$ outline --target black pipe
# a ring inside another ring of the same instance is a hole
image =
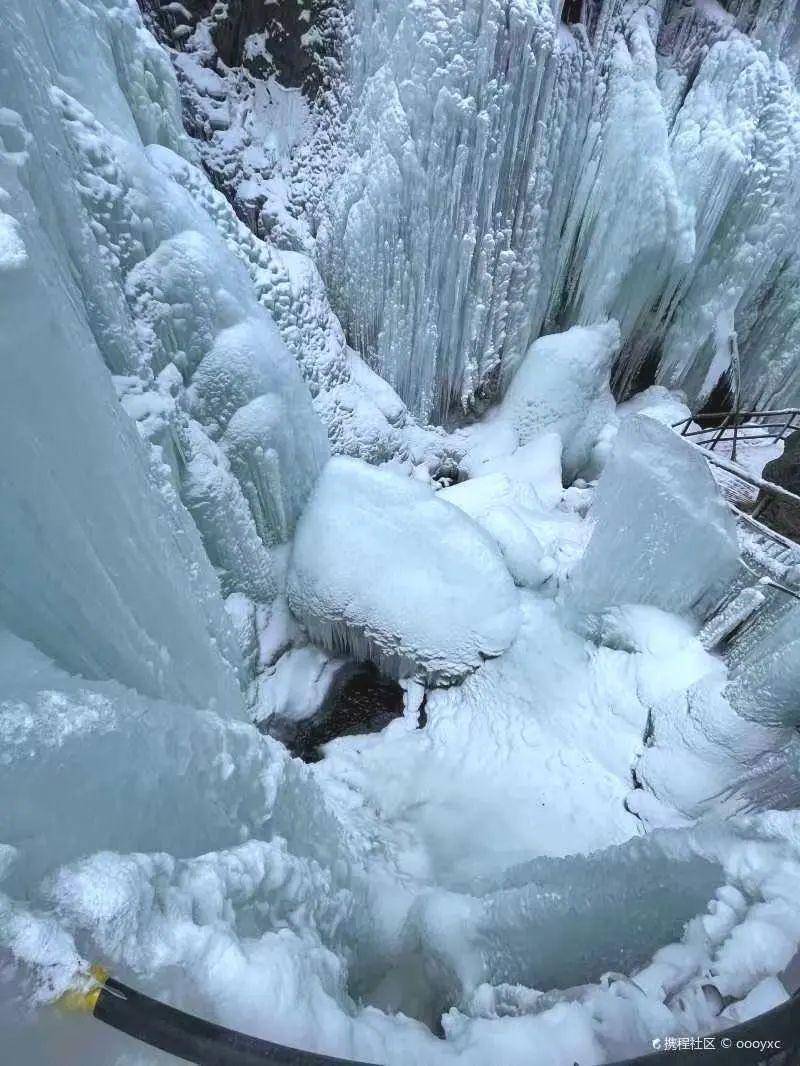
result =
[[[193,1016],[144,995],[109,977],[105,982],[93,1010],[94,1017],[144,1043],[201,1066],[330,1066],[374,1066],[286,1047],[238,1032]]]
[[[94,1017],[144,1043],[201,1066],[375,1066],[371,1064],[290,1048],[244,1034],[198,1018],[146,996],[109,977],[103,985],[93,1011]],[[714,1042],[714,1050],[673,1050],[657,1051],[613,1064],[617,1066],[725,1066],[800,1066],[800,993],[796,993],[790,1000],[766,1013],[707,1038]],[[772,1042],[772,1047],[758,1049],[757,1042]],[[531,1066],[536,1066],[535,1050],[531,1052]]]

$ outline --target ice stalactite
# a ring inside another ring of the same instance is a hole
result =
[[[465,403],[483,382],[498,372],[510,309],[509,293],[516,274],[536,266],[513,252],[532,238],[527,223],[537,212],[528,188],[535,184],[536,147],[543,133],[543,104],[551,91],[554,30],[551,13],[536,3],[491,3],[390,5],[385,11],[369,0],[355,3],[355,30],[351,74],[360,101],[353,130],[355,155],[351,167],[332,192],[329,221],[320,234],[322,267],[353,343],[374,358],[377,366],[415,411],[427,414]],[[505,82],[505,73],[513,68],[515,77]]]
[[[438,418],[480,407],[497,395],[533,340],[542,333],[616,318],[623,333],[615,387],[624,394],[642,376],[685,389],[693,405],[702,405],[728,366],[718,360],[714,336],[719,314],[728,315],[739,333],[745,399],[754,403],[795,400],[800,393],[796,364],[797,305],[790,282],[797,270],[789,223],[800,202],[800,111],[793,72],[797,60],[796,3],[682,4],[593,0],[556,26],[557,6],[538,0],[442,0],[425,6],[356,0],[349,60],[354,102],[349,131],[350,158],[330,188],[318,238],[320,264],[350,338],[417,413]]]

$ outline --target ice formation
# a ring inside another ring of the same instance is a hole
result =
[[[769,724],[796,727],[800,718],[800,700],[797,687],[800,658],[800,602],[784,595],[777,617],[772,614],[766,615],[755,624],[731,657],[731,677],[728,694],[733,705],[746,717]]]
[[[36,644],[68,670],[92,677],[112,677],[155,697],[235,706],[237,654],[216,594],[216,581],[194,529],[158,463],[149,457],[119,405],[83,308],[84,298],[63,247],[64,232],[56,229],[55,207],[71,209],[55,197],[38,210],[33,194],[50,197],[46,168],[28,157],[37,147],[18,111],[2,111],[4,212],[14,220],[18,244],[4,255],[0,309],[3,343],[0,383],[5,408],[0,423],[3,456],[3,518],[0,535],[4,563],[0,586],[0,616],[4,625]],[[44,106],[37,114],[51,118],[52,130],[39,132],[39,147],[59,137],[52,107]],[[22,75],[3,97],[10,103],[26,89]],[[31,100],[45,89],[31,87]]]
[[[133,0],[1,0],[0,67],[0,1025],[11,1062],[116,1066],[159,1060],[88,1019],[65,1018],[52,1003],[97,961],[146,992],[224,1024],[292,1045],[395,1066],[529,1066],[569,1066],[637,1055],[667,1035],[715,1030],[785,999],[800,938],[799,614],[787,573],[759,557],[753,528],[734,524],[699,453],[669,430],[709,394],[738,344],[745,397],[788,400],[797,395],[798,269],[789,226],[797,183],[794,3],[584,3],[581,26],[544,0],[354,1],[338,117],[274,81],[283,61],[252,28],[264,5],[165,4],[191,132],[209,138],[199,146],[186,135],[169,55],[145,29]],[[376,734],[336,737],[310,766],[254,726],[315,713],[339,669],[362,657],[401,677],[406,711]],[[294,10],[290,24],[321,57],[303,13]],[[460,426],[427,425],[420,416],[470,414]],[[742,626],[730,623],[732,603],[757,604]],[[611,394],[657,379],[618,407]]]
[[[52,371],[36,368],[22,340],[11,345],[24,373],[53,381],[54,389],[39,401],[39,417],[20,407],[4,428],[13,435],[41,416],[62,439],[52,445],[66,470],[48,475],[64,488],[44,491],[53,508],[62,493],[76,520],[54,510],[38,532],[41,554],[56,564],[57,554],[45,541],[71,542],[92,560],[64,567],[77,584],[71,591],[60,575],[48,579],[48,593],[35,597],[55,630],[59,611],[71,610],[83,587],[106,582],[113,602],[105,616],[98,609],[87,625],[98,625],[97,641],[80,639],[84,647],[124,647],[139,671],[179,671],[194,691],[149,685],[153,694],[197,699],[217,652],[204,656],[196,625],[170,616],[188,598],[185,613],[197,613],[199,598],[173,588],[176,572],[197,572],[197,585],[213,580],[191,556],[195,537],[176,496],[186,504],[228,591],[240,589],[258,601],[269,601],[275,590],[269,547],[286,539],[327,453],[326,439],[296,365],[269,316],[259,304],[246,268],[233,256],[211,213],[174,181],[179,153],[192,157],[192,149],[180,126],[174,82],[164,54],[142,29],[131,5],[113,6],[106,15],[88,7],[60,8],[51,17],[66,36],[83,30],[96,42],[87,56],[72,47],[54,51],[42,25],[12,3],[4,14],[10,28],[4,98],[12,211],[24,220],[30,259],[6,287],[10,330],[34,338],[43,358],[56,361]],[[20,456],[13,471],[28,484],[13,489],[8,506],[25,507],[24,496],[41,477],[30,464],[42,460],[30,439],[8,444]],[[122,442],[131,429],[113,401],[102,360],[114,374],[124,405],[155,452]],[[85,664],[60,655],[51,638],[42,645],[67,666],[139,684],[138,676],[105,662]],[[143,546],[144,562],[127,546],[124,534],[135,513],[142,545],[158,543],[164,577],[156,578],[157,555]],[[81,429],[95,406],[105,412],[108,442]],[[65,402],[73,417],[46,416],[40,404],[78,393]],[[136,619],[136,597],[144,597],[159,627],[148,636],[146,619]],[[33,273],[39,286],[47,276],[54,295],[36,297],[27,279]],[[154,507],[153,521],[171,525],[166,539],[146,524]],[[223,653],[231,635],[212,633]],[[54,301],[51,319],[42,319],[40,307]],[[181,639],[194,649],[194,660],[176,646]],[[78,448],[92,449],[93,458],[80,461]],[[38,638],[30,620],[23,636]],[[223,373],[212,374],[221,359],[228,361]],[[36,395],[23,387],[21,405]],[[147,589],[162,589],[163,605]],[[27,538],[17,531],[15,553]],[[10,290],[16,283],[24,289],[17,299]],[[80,73],[91,62],[91,79]],[[60,622],[67,642],[70,625]],[[56,385],[58,373],[71,380]],[[52,330],[67,331],[64,342]],[[279,415],[291,408],[292,421]]]
[[[726,3],[623,3],[619,0],[590,0],[573,26],[556,21],[563,5],[543,0],[472,0],[418,4],[355,0],[349,62],[353,99],[345,161],[332,183],[318,234],[322,268],[349,335],[417,412],[442,414],[491,401],[497,385],[541,333],[616,318],[624,343],[616,377],[627,389],[645,364],[662,382],[686,389],[693,403],[705,399],[729,365],[728,331],[738,331],[744,393],[751,403],[797,399],[797,265],[790,224],[800,196],[800,124],[794,79],[797,2]]]
[[[571,595],[582,610],[592,613],[614,604],[645,603],[678,613],[694,610],[701,614],[713,608],[731,586],[739,567],[739,551],[735,523],[720,495],[703,457],[668,429],[647,416],[635,416],[625,421],[616,438],[612,455],[598,483],[589,518],[595,524],[589,544],[571,578]],[[618,566],[608,566],[608,559],[618,560]]]
[[[576,327],[564,333],[541,338],[533,344],[512,379],[495,419],[512,427],[518,446],[525,446],[545,430],[558,433],[562,440],[562,463],[565,479],[569,484],[590,465],[593,451],[604,428],[615,418],[615,405],[608,385],[613,361],[619,342],[619,332],[616,321],[592,328]]]
[[[292,551],[287,586],[289,604],[314,639],[330,649],[373,661],[385,672],[397,677],[419,676],[431,682],[456,682],[486,659],[501,654],[513,640],[518,624],[517,598],[513,583],[493,541],[458,509],[438,498],[429,488],[406,477],[376,469],[360,461],[338,458],[329,461],[299,524]]]
[[[515,482],[505,474],[488,474],[442,490],[439,497],[461,509],[485,529],[497,543],[509,570],[516,583],[523,586],[538,587],[550,576],[555,567],[553,561],[548,558],[536,534],[537,520],[544,510],[534,488]]]

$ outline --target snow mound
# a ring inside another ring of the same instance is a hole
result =
[[[739,571],[739,552],[734,519],[721,498],[704,458],[682,439],[652,418],[637,416],[625,421],[617,436],[612,454],[599,482],[590,515],[594,525],[589,545],[572,575],[572,592],[575,602],[586,612],[595,612],[613,604],[640,603],[679,613],[695,610],[702,614],[719,599]]]
[[[298,525],[288,575],[288,597],[291,608],[317,642],[333,650],[374,661],[383,671],[397,677],[420,675],[432,682],[447,683],[461,679],[487,658],[501,654],[513,640],[519,624],[515,587],[492,540],[460,511],[440,499],[424,485],[352,459],[335,458],[328,463]]]
[[[520,445],[525,445],[544,430],[559,432],[563,442],[563,465],[568,480],[577,475],[589,462],[592,450],[604,426],[614,418],[615,405],[609,386],[612,363],[619,346],[618,324],[611,322],[591,327],[574,327],[566,332],[543,337],[532,344],[510,383],[500,409],[501,417],[512,424]]]
[[[469,478],[477,478],[489,474],[503,474],[532,488],[544,507],[553,508],[559,503],[563,495],[561,458],[562,442],[558,433],[550,431],[543,432],[519,448],[512,428],[496,416],[475,424],[466,431],[467,441],[466,451],[459,464],[460,470]]]
[[[542,512],[542,507],[537,495],[529,486],[516,483],[508,476],[498,473],[469,480],[442,490],[439,497],[461,509],[488,532],[496,542],[516,584],[535,588],[542,584],[555,571],[555,562],[547,556],[535,530],[537,519]]]

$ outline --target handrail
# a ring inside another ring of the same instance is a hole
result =
[[[143,994],[108,976],[101,985],[93,1005],[87,1007],[96,1019],[150,1046],[200,1066],[376,1066],[369,1064],[288,1047],[236,1031],[187,1013]]]
[[[725,459],[696,443],[687,439],[687,444],[701,452],[708,462],[712,463],[720,468],[770,495],[796,506],[800,506],[800,496],[772,482],[766,480],[752,473],[733,461]]]
[[[712,453],[724,439],[732,444],[731,458],[735,460],[739,440],[771,439],[776,442],[785,439],[790,433],[800,429],[800,408],[772,409],[757,411],[742,411],[738,409],[725,412],[713,412],[698,416],[721,420],[718,424],[703,426],[698,423],[696,429],[690,429],[696,417],[691,415],[673,424],[672,428],[680,433],[682,437],[710,436],[704,443]],[[775,432],[759,434],[746,433],[748,427],[752,428],[776,430]],[[764,422],[769,418],[782,418],[780,423]]]
[[[73,997],[70,1009],[82,1009],[107,1025],[148,1045],[201,1066],[376,1066],[368,1063],[291,1048],[244,1034],[194,1016],[145,995],[103,974],[90,992]],[[682,1038],[667,1038],[657,1043],[665,1049],[612,1064],[616,1066],[707,1066],[715,1061],[722,1066],[795,1066],[800,1060],[800,995],[799,991],[783,1004],[755,1018],[710,1035],[692,1038],[702,1047],[672,1050],[668,1041]]]
[[[794,407],[792,408],[752,410],[742,410],[738,412],[737,417],[742,418],[756,418],[764,416],[781,415],[800,415],[800,408]],[[685,422],[690,422],[694,420],[698,417],[709,418],[717,418],[730,417],[735,413],[731,411],[720,411],[718,412],[703,412],[697,416],[691,415],[687,418],[675,424],[679,425]]]

